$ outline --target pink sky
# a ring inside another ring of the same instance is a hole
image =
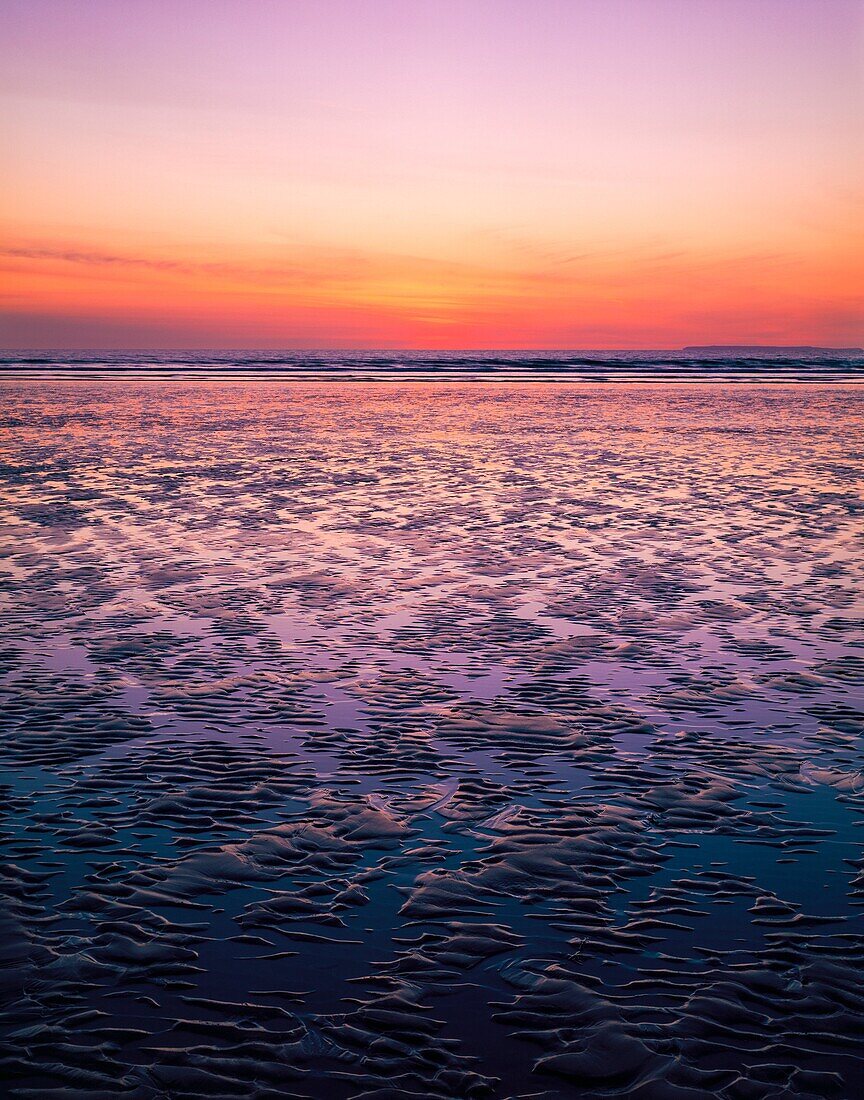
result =
[[[0,10],[0,123],[3,169],[0,193],[0,345],[11,347],[668,347],[695,342],[862,344],[864,5],[856,0],[354,0],[3,0]]]

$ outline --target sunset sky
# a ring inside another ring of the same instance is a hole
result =
[[[10,348],[400,347],[405,348],[664,348],[699,342],[863,344],[864,4],[861,0],[3,0],[0,4],[0,345]]]

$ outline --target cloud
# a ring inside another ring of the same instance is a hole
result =
[[[87,251],[67,249],[21,247],[1,247],[0,255],[12,259],[60,262],[91,265],[110,265],[142,267],[158,270],[186,270],[190,265],[168,260],[158,260],[114,254],[96,251]]]

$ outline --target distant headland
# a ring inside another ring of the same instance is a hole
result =
[[[857,347],[830,347],[775,345],[696,345],[683,347],[682,352],[706,352],[732,354],[767,352],[808,353],[860,354],[864,353],[864,349]]]

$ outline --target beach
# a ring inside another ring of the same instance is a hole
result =
[[[376,381],[182,377],[0,378],[3,513],[0,783],[1,1074],[18,1097],[490,1097],[782,1098],[861,1095],[864,935],[861,484],[863,391],[853,385],[788,384]]]

